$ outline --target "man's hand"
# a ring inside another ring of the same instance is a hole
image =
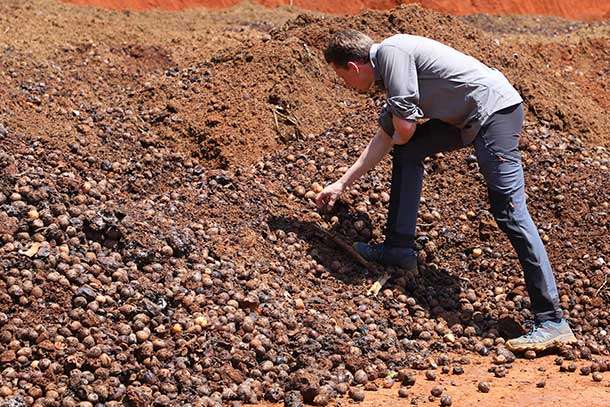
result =
[[[325,187],[316,197],[315,200],[317,207],[321,209],[321,208],[325,207],[329,208],[329,209],[333,207],[336,201],[343,192],[345,188],[343,183],[341,181],[337,181]]]
[[[317,195],[315,199],[318,208],[326,207],[332,208],[340,195],[358,179],[364,174],[372,168],[389,152],[393,145],[391,137],[385,133],[383,129],[379,129],[376,135],[372,139],[356,161],[339,180],[328,186]]]

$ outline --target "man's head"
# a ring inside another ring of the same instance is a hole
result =
[[[327,63],[331,64],[337,75],[343,79],[348,87],[355,89],[362,92],[366,91],[373,85],[375,78],[373,68],[370,62],[369,55],[370,49],[373,44],[373,40],[366,35],[356,30],[350,29],[338,32],[333,35],[324,53]]]

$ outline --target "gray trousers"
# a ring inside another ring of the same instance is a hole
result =
[[[561,318],[562,312],[552,268],[537,229],[527,210],[524,177],[518,143],[523,121],[523,106],[519,104],[495,113],[481,129],[473,143],[480,170],[487,184],[490,203],[490,210],[500,228],[507,236],[517,254],[524,273],[525,280],[533,311],[538,321]],[[416,224],[423,180],[423,159],[436,153],[455,150],[463,147],[459,129],[441,121],[432,119],[419,126],[410,141],[393,149],[393,165],[390,203],[386,231],[386,245],[413,249]]]

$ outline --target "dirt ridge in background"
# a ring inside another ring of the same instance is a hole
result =
[[[337,14],[355,14],[366,9],[375,9],[380,10],[389,9],[401,4],[409,4],[418,3],[427,8],[455,15],[465,15],[481,13],[504,15],[518,14],[558,16],[573,19],[589,20],[610,18],[610,3],[596,0],[582,0],[575,8],[573,0],[486,0],[482,1],[462,0],[361,0],[346,2],[338,2],[330,0],[254,0],[258,3],[270,7],[275,7],[285,5],[292,5],[299,8]],[[193,7],[224,8],[238,5],[243,0],[64,0],[75,4],[86,5],[123,10],[147,10],[152,9],[179,10]]]

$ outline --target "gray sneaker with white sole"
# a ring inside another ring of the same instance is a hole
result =
[[[507,341],[506,346],[509,350],[518,352],[530,350],[541,351],[563,344],[572,344],[578,342],[565,318],[560,320],[551,320],[540,322],[536,322],[528,334]]]

